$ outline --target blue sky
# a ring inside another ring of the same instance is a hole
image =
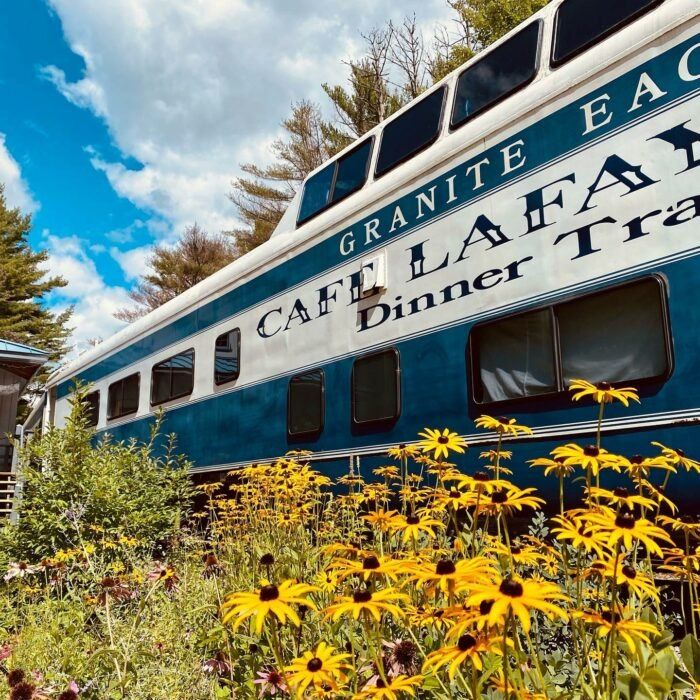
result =
[[[107,337],[122,326],[111,314],[128,303],[127,291],[143,271],[149,248],[154,242],[171,243],[184,226],[196,221],[212,232],[235,226],[235,210],[226,196],[241,161],[264,163],[292,102],[307,97],[324,104],[319,84],[344,80],[343,60],[361,51],[361,31],[414,11],[426,30],[449,16],[444,0],[404,0],[399,8],[388,0],[218,0],[25,0],[3,3],[0,20],[0,175],[9,203],[33,214],[32,244],[50,252],[49,272],[65,276],[69,284],[48,301],[55,310],[74,305],[74,342],[79,352],[90,338]]]

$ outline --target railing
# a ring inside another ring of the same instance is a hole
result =
[[[0,471],[0,517],[9,517],[11,514],[15,492],[16,478],[16,474],[12,472],[3,470],[4,471]]]

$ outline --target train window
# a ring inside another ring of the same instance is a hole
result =
[[[325,408],[324,373],[320,370],[314,370],[291,378],[288,387],[287,417],[288,433],[291,437],[318,435],[323,429]]]
[[[542,22],[537,20],[526,27],[463,71],[458,79],[450,124],[452,128],[460,126],[476,115],[497,103],[534,79],[537,70]]]
[[[215,347],[214,380],[216,385],[220,385],[237,379],[240,373],[240,356],[241,334],[240,329],[237,328],[220,335],[216,338]]]
[[[400,368],[398,351],[390,349],[361,357],[355,360],[352,370],[352,412],[354,424],[363,424],[380,423],[397,419],[400,413]]]
[[[666,332],[665,307],[662,287],[656,278],[648,278],[638,282],[559,305],[556,309],[564,386],[568,385],[573,378],[584,378],[592,382],[631,382],[661,377],[668,373],[670,361]]]
[[[94,391],[87,394],[84,399],[85,411],[84,415],[89,427],[96,427],[99,421],[99,415],[100,391]]]
[[[108,407],[107,418],[114,419],[135,413],[138,409],[139,399],[140,377],[140,373],[135,373],[109,385],[108,392]]]
[[[634,384],[662,380],[670,374],[672,363],[671,338],[668,323],[665,285],[660,278],[653,276],[631,282],[542,309],[477,326],[472,331],[469,341],[472,395],[475,404],[486,404],[564,392],[574,378],[586,379],[591,382],[630,383]]]
[[[331,198],[332,204],[337,202],[361,188],[366,180],[371,150],[372,140],[368,139],[362,144],[338,160],[338,165]]]
[[[194,350],[191,349],[176,355],[153,366],[152,371],[151,394],[151,405],[156,405],[192,394],[194,378]]]
[[[475,329],[474,348],[478,350],[477,362],[477,403],[488,403],[526,397],[556,391],[557,383],[555,368],[555,348],[553,340],[553,321],[551,311],[547,309],[513,317]]]
[[[664,0],[564,0],[556,11],[554,40],[551,63],[556,66],[564,63],[647,11],[660,4]]]
[[[377,177],[381,176],[400,164],[426,148],[437,139],[440,130],[446,85],[420,100],[406,111],[388,123],[383,129],[375,173]]]
[[[364,184],[366,180],[372,144],[372,139],[367,139],[356,147],[324,168],[307,180],[304,189],[297,221],[298,225],[306,221],[327,208],[360,189]]]

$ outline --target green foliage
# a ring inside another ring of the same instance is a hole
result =
[[[47,277],[43,268],[49,256],[46,251],[33,251],[27,241],[31,227],[31,217],[20,212],[19,208],[8,209],[4,193],[4,187],[0,182],[0,338],[31,345],[49,352],[52,360],[58,360],[66,349],[65,345],[69,330],[66,326],[70,312],[54,316],[42,303],[52,290],[65,286],[66,282],[59,277]]]
[[[0,535],[0,556],[28,560],[52,556],[58,551],[79,548],[106,541],[116,541],[121,537],[133,538],[149,546],[176,533],[192,492],[187,473],[187,463],[167,451],[164,457],[156,456],[154,447],[160,420],[156,422],[151,441],[145,445],[137,442],[116,443],[107,439],[95,440],[94,431],[88,427],[84,412],[84,390],[79,390],[73,399],[71,414],[65,428],[55,428],[28,442],[21,455],[20,472],[26,484],[18,508],[19,522],[6,527]]]

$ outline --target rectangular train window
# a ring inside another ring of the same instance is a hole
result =
[[[347,153],[329,164],[306,181],[297,220],[298,226],[329,207],[362,188],[366,180],[373,139],[369,138]]]
[[[400,412],[400,368],[398,351],[393,348],[355,359],[352,370],[352,414],[354,423],[360,425],[381,423],[398,419]]]
[[[140,377],[140,373],[135,373],[113,383],[108,387],[108,407],[107,418],[114,419],[135,413],[138,409],[139,399]]]
[[[151,396],[151,405],[156,405],[179,398],[185,397],[192,393],[194,378],[194,350],[189,350],[178,354],[153,366],[152,371]]]
[[[89,427],[96,427],[99,421],[99,415],[100,391],[94,391],[87,394],[84,400],[85,410],[84,414]]]
[[[564,0],[556,11],[553,48],[551,62],[553,66],[561,65],[659,4],[664,0]]]
[[[237,328],[220,335],[216,338],[215,345],[214,380],[217,386],[237,379],[240,373],[240,356],[241,334],[240,329]]]
[[[322,432],[324,423],[325,402],[324,373],[320,370],[314,370],[291,378],[288,387],[287,418],[288,432],[289,436],[294,437],[317,435]]]
[[[572,379],[584,379],[594,383],[604,381],[612,383],[624,382],[634,384],[661,380],[669,376],[672,366],[671,338],[668,323],[665,283],[655,275],[541,309],[475,327],[469,337],[472,398],[479,405],[565,392]]]
[[[439,134],[446,91],[446,85],[419,100],[406,111],[385,125],[383,130],[375,172],[376,177],[383,175],[426,148],[436,140]]]
[[[479,113],[491,107],[517,90],[533,80],[537,72],[542,21],[535,21],[530,24],[463,71],[458,78],[450,125],[454,128],[462,125]]]

